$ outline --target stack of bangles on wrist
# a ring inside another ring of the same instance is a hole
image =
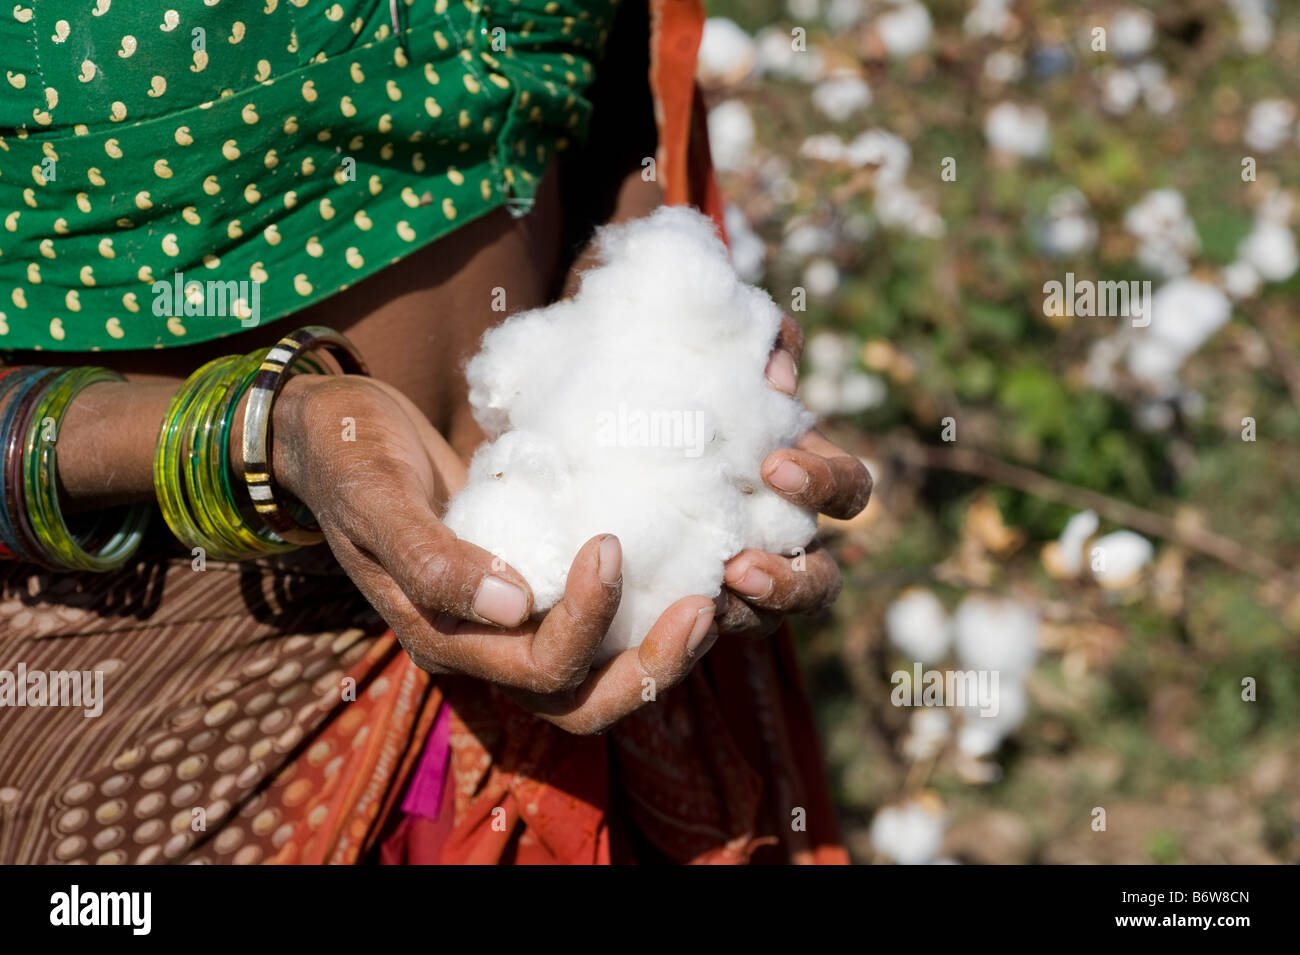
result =
[[[273,438],[272,407],[287,378],[296,373],[368,375],[365,361],[344,335],[313,325],[290,333],[269,349],[212,360],[188,378],[169,403],[156,444],[153,471],[157,500],[167,525],[186,547],[218,560],[240,560],[320,542],[322,535],[304,506],[281,495],[271,473]],[[138,549],[152,509],[150,504],[131,505],[122,516],[110,511],[90,518],[86,530],[74,534],[65,522],[59,501],[56,448],[65,409],[84,387],[100,382],[125,380],[118,373],[99,367],[56,368],[20,366],[0,368],[0,559],[34,562],[55,570],[109,571],[122,566]],[[233,468],[229,446],[232,420],[245,396],[241,478]]]

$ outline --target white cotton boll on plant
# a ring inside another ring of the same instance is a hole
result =
[[[1148,327],[1134,329],[1135,342],[1128,352],[1128,366],[1131,373],[1151,386],[1167,390],[1173,385],[1175,376],[1183,361],[1201,347],[1203,343],[1230,319],[1232,303],[1221,289],[1207,282],[1182,276],[1166,283],[1156,290],[1151,303],[1151,321]]]
[[[881,14],[874,23],[882,43],[891,57],[904,58],[920,52],[928,46],[933,29],[932,19],[927,8],[913,0],[903,0]]]
[[[875,849],[898,864],[907,865],[927,864],[936,860],[941,849],[946,823],[945,813],[941,801],[927,792],[900,805],[882,808],[876,815],[870,828],[870,838]]]
[[[1059,556],[1064,571],[1071,576],[1076,576],[1083,570],[1084,554],[1084,547],[1087,541],[1099,528],[1099,519],[1096,512],[1090,509],[1073,515],[1067,523],[1058,538]]]
[[[869,86],[859,75],[850,71],[837,71],[817,85],[811,93],[812,103],[818,110],[834,122],[842,122],[848,119],[855,113],[869,106],[872,99]]]
[[[1264,152],[1273,151],[1290,142],[1294,134],[1294,126],[1297,112],[1294,104],[1286,100],[1274,98],[1263,100],[1254,104],[1249,113],[1244,138],[1246,143],[1250,148]]]
[[[1039,617],[1034,608],[1010,599],[1000,599],[974,594],[964,599],[954,614],[953,623],[957,656],[964,665],[971,668],[998,672],[1001,680],[1029,673],[1037,659],[1038,647]]]
[[[1022,680],[1012,677],[1001,677],[991,700],[978,702],[961,708],[962,724],[957,736],[957,748],[968,757],[979,758],[990,755],[998,749],[1002,742],[1021,726],[1028,711],[1028,699]]]
[[[739,276],[747,282],[756,282],[764,275],[766,255],[766,246],[762,239],[753,230],[743,212],[733,204],[728,204],[724,212],[724,221],[730,244],[733,263]]]
[[[1046,155],[1050,145],[1050,130],[1047,114],[1038,106],[1024,106],[1008,101],[996,105],[986,116],[984,131],[989,146],[996,151],[1026,158],[1038,158]]]
[[[1294,235],[1290,229],[1279,223],[1261,219],[1256,221],[1251,233],[1243,239],[1238,249],[1238,257],[1250,265],[1259,276],[1268,282],[1281,282],[1290,278],[1300,267],[1300,256]]]
[[[755,137],[755,127],[749,108],[739,101],[731,100],[719,104],[709,111],[707,119],[708,134],[714,165],[721,171],[736,171],[742,168],[749,158]]]
[[[757,56],[754,39],[732,20],[720,17],[712,17],[705,20],[697,60],[697,76],[705,86],[724,86],[736,84],[745,79],[754,68]]]
[[[1152,559],[1154,552],[1152,544],[1145,538],[1131,531],[1124,530],[1105,535],[1095,541],[1090,553],[1090,564],[1094,576],[1105,588],[1120,589],[1135,582],[1143,567]]]
[[[885,629],[890,642],[910,659],[927,664],[938,662],[947,654],[952,640],[951,624],[946,609],[933,593],[923,588],[913,588],[906,591],[890,604],[885,615]]]
[[[1125,58],[1134,58],[1143,55],[1153,44],[1155,36],[1155,19],[1148,11],[1138,8],[1127,8],[1116,11],[1110,18],[1110,45],[1115,54]]]
[[[618,535],[624,552],[624,595],[600,656],[637,645],[668,605],[689,594],[717,595],[725,561],[747,547],[790,554],[815,536],[816,516],[787,502],[765,487],[758,470],[769,452],[793,443],[814,418],[794,399],[768,386],[764,368],[780,327],[781,311],[769,296],[739,279],[709,218],[681,207],[660,210],[648,218],[605,229],[598,238],[601,265],[586,273],[575,298],[516,315],[488,333],[467,369],[470,403],[489,440],[472,459],[467,486],[452,500],[444,522],[461,537],[487,549],[520,572],[534,590],[536,610],[545,611],[560,598],[571,562],[585,541],[603,532]]]

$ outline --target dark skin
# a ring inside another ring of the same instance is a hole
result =
[[[59,441],[59,474],[69,506],[83,509],[152,498],[152,450],[167,403],[188,374],[213,357],[265,347],[276,336],[301,325],[322,324],[345,332],[367,358],[374,377],[296,376],[275,403],[273,469],[280,486],[312,509],[339,564],[385,619],[414,661],[429,672],[466,674],[500,685],[532,712],[574,733],[597,733],[642,705],[646,677],[661,691],[680,681],[721,632],[754,636],[769,633],[788,613],[816,611],[833,601],[840,587],[839,569],[824,549],[811,548],[800,571],[782,555],[746,550],[728,562],[722,594],[684,596],[665,610],[642,644],[595,668],[591,663],[618,606],[622,582],[620,545],[613,535],[597,535],[575,555],[562,601],[543,615],[533,613],[532,595],[520,574],[486,551],[459,539],[438,520],[449,498],[465,481],[467,460],[484,436],[471,416],[462,368],[485,330],[506,316],[492,308],[496,288],[504,288],[509,313],[540,306],[573,289],[592,256],[585,244],[570,252],[577,208],[588,211],[576,228],[589,238],[590,224],[640,217],[663,201],[657,183],[642,180],[640,158],[654,152],[641,138],[596,124],[587,156],[604,178],[583,177],[582,194],[563,194],[560,175],[548,174],[530,214],[518,219],[499,208],[350,289],[280,322],[200,345],[162,350],[86,354],[14,353],[11,364],[105,364],[127,375],[128,383],[95,385],[80,394],[66,414]],[[774,491],[804,507],[843,519],[862,510],[870,493],[870,479],[863,464],[814,431],[763,461],[760,475]],[[787,318],[767,365],[770,385],[792,393],[803,339],[797,325]],[[355,419],[356,441],[340,441],[340,420]],[[238,459],[239,415],[231,442]]]

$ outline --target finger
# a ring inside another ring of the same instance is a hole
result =
[[[573,693],[548,697],[519,697],[519,701],[533,712],[570,732],[584,735],[601,732],[618,720],[649,702],[684,678],[694,664],[712,645],[718,633],[713,623],[715,606],[711,598],[694,596],[677,601],[661,615],[639,646],[623,651],[590,675]]]
[[[728,588],[724,587],[715,602],[720,607],[714,620],[721,634],[731,636],[746,638],[759,638],[767,636],[775,630],[785,618],[785,614],[760,608],[748,602],[742,597]]]
[[[769,357],[765,372],[769,384],[778,391],[793,395],[797,387],[797,365],[803,349],[803,338],[802,329],[790,316],[783,314],[777,341]]]
[[[428,654],[463,673],[539,694],[550,694],[573,689],[583,680],[617,610],[621,596],[621,545],[614,535],[599,535],[586,542],[570,567],[564,595],[537,627],[503,631],[441,615],[434,619]]]
[[[346,536],[373,555],[417,608],[503,627],[517,627],[532,611],[532,591],[520,573],[486,550],[459,538],[440,521],[412,479],[393,469],[363,492],[372,502],[364,508],[349,508],[339,515]]]
[[[800,361],[804,347],[804,333],[801,325],[788,314],[783,313],[776,346],[789,352],[796,364]]]
[[[818,450],[805,449],[806,434],[796,448],[776,450],[765,459],[760,472],[766,484],[787,500],[806,508],[840,519],[848,519],[859,513],[869,500],[873,484],[871,476],[865,465],[857,458],[844,452],[823,438],[813,443]]]
[[[755,607],[786,613],[814,612],[829,606],[840,593],[841,576],[837,563],[823,547],[815,546],[807,552],[794,559],[756,550],[746,550],[727,563],[724,573],[724,581],[729,588]]]

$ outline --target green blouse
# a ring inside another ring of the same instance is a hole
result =
[[[428,0],[173,0],[163,6],[126,0],[27,0],[0,14],[0,57],[7,87],[0,103],[0,349],[94,350],[163,347],[212,339],[291,314],[341,290],[499,205],[525,212],[554,151],[583,136],[591,108],[585,97],[618,0],[493,0],[481,3]]]

